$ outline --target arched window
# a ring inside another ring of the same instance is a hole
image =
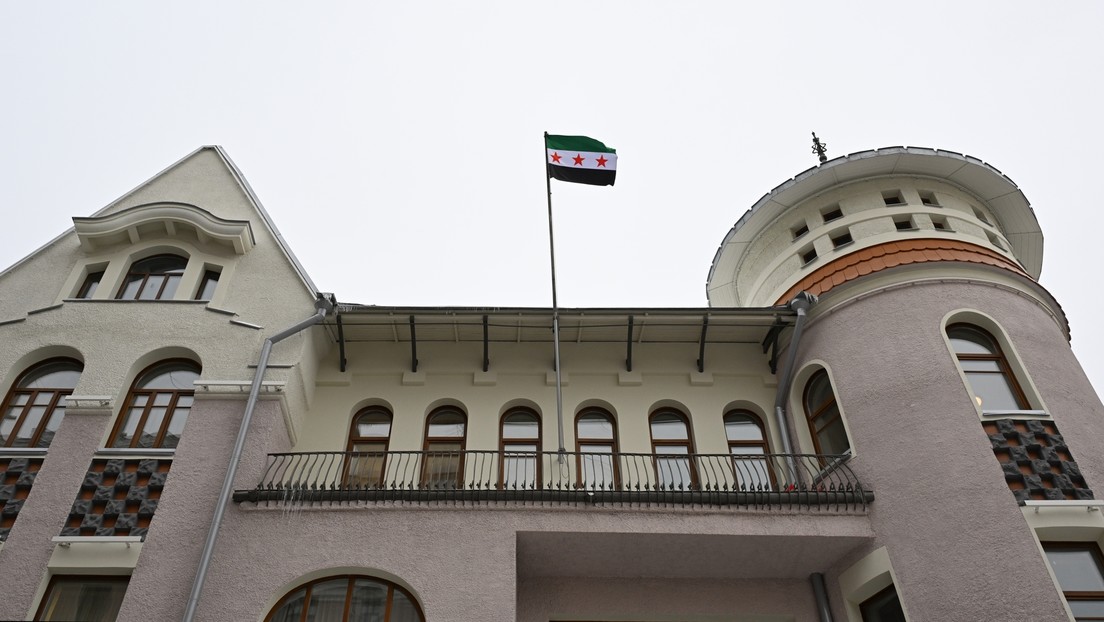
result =
[[[764,427],[759,417],[747,410],[734,410],[725,414],[723,420],[730,453],[732,454],[737,483],[740,490],[761,491],[773,489],[773,474],[766,459],[753,458],[752,456],[761,456],[769,453]]]
[[[382,622],[425,622],[425,617],[414,597],[405,589],[389,581],[372,577],[357,575],[342,575],[322,578],[297,587],[280,599],[266,618],[264,622],[356,622],[368,620]]]
[[[967,378],[970,388],[979,407],[984,411],[1025,410],[1029,408],[1027,399],[1012,373],[995,339],[987,332],[975,326],[967,324],[954,324],[947,327],[947,335],[961,367]]]
[[[64,416],[66,396],[70,395],[78,382],[84,365],[74,359],[56,358],[38,364],[23,372],[5,398],[2,409],[3,418],[0,422],[0,447],[45,448],[49,446]]]
[[[603,409],[595,408],[583,409],[576,417],[577,468],[581,487],[588,490],[614,490],[619,484],[619,471],[616,457],[617,451],[616,427],[612,415]]]
[[[841,455],[850,452],[850,445],[844,424],[828,374],[825,370],[821,369],[811,377],[806,386],[804,394],[804,407],[817,455]]]
[[[540,416],[529,408],[514,408],[504,414],[501,421],[501,454],[500,485],[505,489],[536,489],[541,477],[541,464],[539,458],[541,443]]]
[[[685,414],[674,409],[665,408],[653,412],[649,419],[654,457],[657,476],[657,486],[663,490],[689,490],[696,487],[697,479],[691,456],[694,453],[689,433],[689,422]]]
[[[173,298],[188,262],[187,258],[171,254],[161,254],[134,262],[131,266],[116,298],[124,300],[167,300]]]
[[[378,487],[383,486],[386,460],[392,423],[392,413],[386,408],[379,406],[371,406],[361,410],[353,417],[347,446],[348,458],[346,481],[348,485],[358,487]]]
[[[466,414],[455,407],[442,407],[431,412],[427,419],[426,433],[424,445],[425,455],[422,472],[422,486],[434,489],[457,489],[463,487],[464,462],[463,457],[466,435]]]
[[[200,367],[191,361],[179,359],[160,362],[152,366],[139,375],[132,387],[112,433],[112,448],[175,448],[178,443],[194,398],[194,382],[200,375]]]

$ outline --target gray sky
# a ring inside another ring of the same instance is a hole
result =
[[[1033,204],[1046,238],[1042,282],[1063,305],[1072,326],[1074,348],[1097,386],[1104,386],[1104,330],[1094,316],[1104,300],[1095,277],[1099,222],[1104,100],[1104,3],[1093,2],[751,3],[719,2],[286,3],[282,2],[0,3],[0,171],[0,205],[8,216],[0,233],[0,265],[8,266],[68,227],[72,216],[90,214],[202,144],[222,144],[242,170],[319,287],[344,301],[370,304],[550,306],[541,132],[592,135],[619,150],[619,174],[615,189],[554,184],[559,294],[563,306],[704,306],[709,263],[729,227],[766,191],[817,162],[810,152],[810,130],[828,142],[830,156],[895,144],[944,148],[980,157],[1013,178]]]

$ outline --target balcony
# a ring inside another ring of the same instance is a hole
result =
[[[235,502],[311,505],[324,504],[415,503],[493,504],[498,503],[559,504],[582,506],[699,506],[755,509],[812,508],[852,512],[864,511],[875,495],[861,484],[847,463],[850,457],[803,454],[651,454],[575,452],[509,452],[470,450],[462,451],[315,452],[269,454],[268,465],[256,488],[234,491]]]

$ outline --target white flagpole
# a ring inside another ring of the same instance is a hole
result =
[[[554,252],[554,243],[550,175],[547,151],[547,132],[545,132],[544,151],[548,204],[551,274],[553,314],[554,360],[556,379],[556,404],[558,428],[558,437],[559,445],[558,449],[560,463],[564,461],[565,447],[562,397],[561,366],[560,355],[558,317],[558,306]]]

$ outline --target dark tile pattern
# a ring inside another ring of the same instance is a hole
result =
[[[994,452],[1004,472],[1006,481],[1018,501],[1035,500],[1081,500],[1094,498],[1071,453],[1053,421],[1000,419],[983,422],[983,427],[988,435]]]
[[[5,541],[30,491],[36,476],[42,464],[42,458],[0,457],[0,542]]]
[[[70,512],[68,520],[60,535],[66,536],[146,536],[171,465],[171,460],[145,459],[98,459],[93,461]]]

